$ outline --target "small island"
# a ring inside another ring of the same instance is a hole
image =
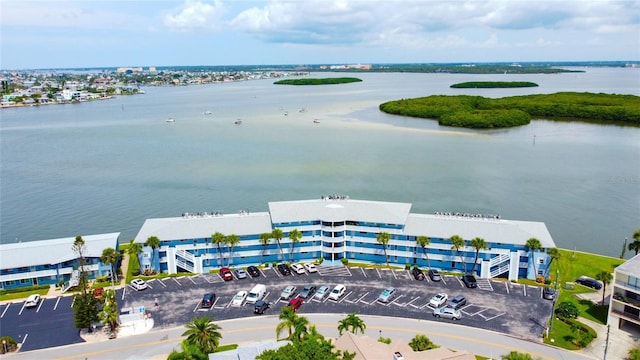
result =
[[[533,87],[537,87],[538,84],[531,82],[513,81],[509,82],[497,81],[498,82],[490,81],[484,81],[482,82],[466,82],[454,84],[449,87],[452,88],[512,88]]]
[[[361,82],[362,80],[358,78],[348,77],[340,77],[336,78],[312,78],[292,79],[282,80],[274,82],[274,84],[279,85],[325,85],[342,84],[356,82]]]
[[[526,125],[530,123],[531,118],[573,121],[578,121],[631,126],[640,126],[640,97],[633,95],[625,95],[594,93],[561,92],[552,94],[541,94],[498,98],[494,99],[467,95],[451,96],[437,95],[419,98],[397,100],[384,103],[378,106],[381,111],[392,114],[431,119],[437,119],[440,125],[447,126],[481,129],[504,128]]]

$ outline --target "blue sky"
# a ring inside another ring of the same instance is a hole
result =
[[[549,1],[537,0],[454,0],[446,1],[424,0],[283,0],[261,1],[238,0],[136,1],[58,1],[0,0],[0,69],[11,69],[141,66],[272,64],[414,63],[445,62],[577,61],[640,60],[640,2],[620,0]]]

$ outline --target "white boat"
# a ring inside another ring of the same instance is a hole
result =
[[[212,112],[208,110],[204,112],[204,115],[211,115],[212,113]]]
[[[236,119],[238,120],[234,121],[234,125],[235,124],[237,125],[242,124],[242,120],[240,119]]]
[[[172,118],[170,117],[165,120],[167,123],[172,123],[176,121]]]

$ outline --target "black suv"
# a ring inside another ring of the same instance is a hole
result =
[[[476,278],[472,275],[467,274],[467,275],[462,276],[462,280],[468,289],[469,288],[475,288],[477,287],[477,283]]]
[[[584,286],[599,290],[602,288],[602,284],[596,280],[588,277],[583,276],[575,280],[575,282]]]
[[[204,295],[202,300],[201,303],[201,307],[204,308],[210,308],[212,307],[216,297],[214,293],[208,293]]]
[[[432,281],[437,282],[442,280],[442,278],[438,270],[433,269],[429,269],[428,271],[428,275]]]
[[[269,309],[270,306],[269,303],[268,303],[263,300],[257,300],[254,307],[254,313],[257,314],[263,314],[265,310]]]
[[[290,267],[286,264],[278,264],[277,267],[278,271],[284,276],[288,276],[291,275],[291,271]]]
[[[416,281],[417,280],[424,280],[425,278],[425,276],[422,270],[417,267],[414,267],[411,271],[412,274]]]
[[[457,310],[463,306],[467,304],[466,298],[462,295],[458,295],[451,299],[446,306]]]
[[[249,266],[247,269],[247,271],[251,277],[256,278],[254,277],[259,277],[260,275],[259,269],[255,266]]]

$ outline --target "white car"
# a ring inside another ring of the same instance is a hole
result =
[[[292,270],[296,273],[299,274],[305,274],[305,272],[304,268],[301,264],[297,263],[295,263],[291,265]]]
[[[429,302],[429,306],[436,308],[442,306],[446,303],[448,299],[448,295],[444,293],[438,293],[431,298]]]
[[[311,263],[306,263],[305,262],[304,267],[308,273],[313,273],[317,272],[317,268],[316,268],[315,264]]]
[[[140,291],[148,288],[148,286],[147,284],[144,280],[140,279],[133,279],[130,284],[135,290]]]
[[[296,286],[290,285],[283,290],[280,296],[281,299],[289,300],[295,294],[297,289]]]
[[[34,295],[30,295],[25,302],[24,306],[27,308],[38,306],[39,303],[41,299],[40,295],[36,294],[32,294]]]
[[[338,285],[336,285],[329,295],[329,299],[336,301],[340,299],[343,296],[346,291],[346,289],[344,285],[340,284]]]
[[[247,297],[247,292],[245,291],[239,291],[233,298],[231,306],[241,306],[244,304]]]

